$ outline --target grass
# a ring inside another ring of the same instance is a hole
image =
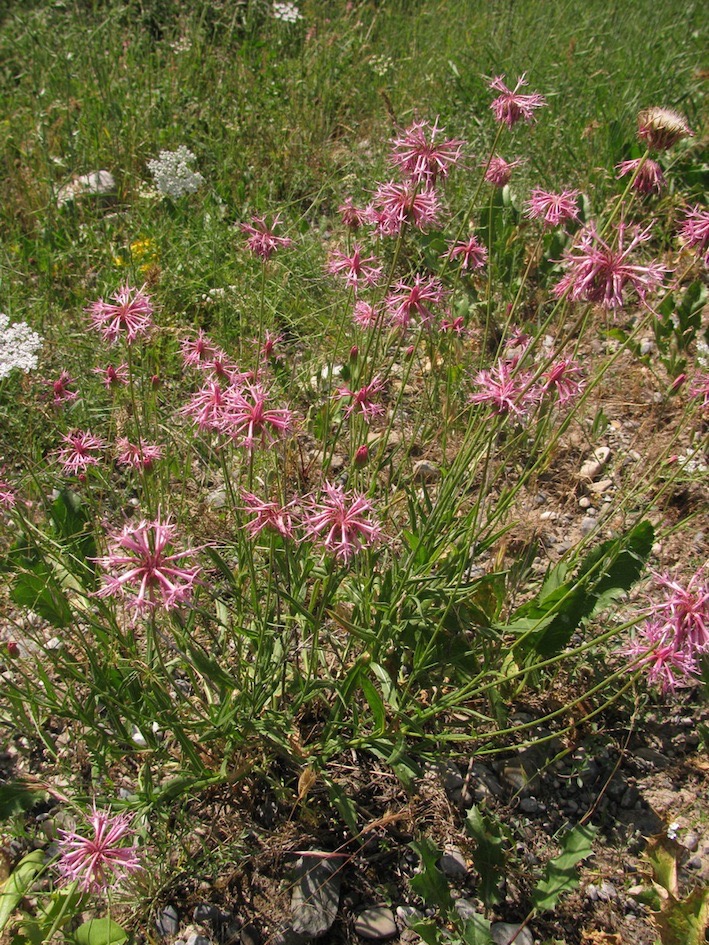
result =
[[[495,755],[538,740],[540,724],[566,737],[642,687],[641,650],[629,675],[622,648],[665,593],[656,579],[652,606],[635,589],[655,560],[656,539],[681,541],[701,513],[695,487],[702,473],[675,459],[679,450],[706,448],[706,411],[694,386],[706,370],[701,255],[677,241],[678,226],[707,183],[701,62],[707,32],[700,4],[600,4],[304,3],[298,23],[278,22],[262,2],[199,5],[147,1],[8,6],[0,30],[4,178],[1,308],[43,334],[39,371],[0,380],[0,476],[17,495],[3,519],[2,572],[6,580],[3,716],[33,749],[17,771],[80,817],[92,802],[131,811],[149,871],[133,902],[134,919],[162,900],[182,869],[170,866],[175,836],[194,832],[196,810],[235,790],[245,801],[229,827],[236,850],[244,849],[249,796],[272,792],[300,829],[360,843],[369,812],[339,773],[346,758],[374,758],[413,795],[424,764],[463,751]],[[394,237],[356,236],[381,259],[382,284],[360,294],[377,306],[418,279],[434,293],[433,320],[415,317],[407,333],[382,317],[369,331],[351,321],[356,294],[323,270],[333,251],[353,243],[336,212],[347,196],[363,206],[391,172],[389,139],[409,124],[438,117],[448,136],[465,139],[465,164],[445,181],[441,223],[419,229],[410,222]],[[622,237],[618,221],[654,226],[636,257],[668,270],[615,312],[558,288],[584,224],[593,220],[613,248]],[[243,427],[203,429],[194,421],[206,374],[190,368],[180,353],[200,328],[250,380],[212,372],[213,392],[245,410],[263,383],[269,410],[293,412],[287,429],[249,443]],[[614,169],[619,160],[644,155],[635,131],[639,109],[657,105],[679,109],[696,133],[657,156],[668,180],[660,197],[639,198]],[[153,306],[154,328],[133,343],[106,344],[87,313],[125,284],[143,287]],[[183,573],[173,597],[150,577],[147,606],[132,610],[115,580],[140,537]],[[507,130],[493,122],[489,78],[523,74],[549,101],[536,122]],[[585,497],[598,523],[546,556],[532,502],[545,490],[555,493],[556,515]],[[25,933],[87,937],[72,922],[89,895],[55,881],[47,891],[47,910],[25,915]],[[205,181],[197,191],[171,200],[152,189],[146,162],[184,144]],[[579,188],[578,221],[545,230],[524,211],[530,189]],[[265,263],[248,252],[240,224],[278,213],[290,244]],[[57,195],[77,175],[100,169],[113,173],[116,193],[58,204]],[[101,438],[80,476],[62,471],[60,449],[78,429]],[[487,267],[468,272],[444,259],[451,240],[475,236],[490,254]],[[576,472],[584,458],[605,442],[614,442],[607,496]],[[505,157],[525,159],[504,191],[481,181],[496,143]],[[569,402],[541,386],[561,357],[584,385]],[[0,799],[19,833],[37,797],[13,783]],[[120,460],[119,438],[162,449],[152,468],[134,468]],[[277,530],[252,533],[249,493],[276,505]],[[125,361],[128,385],[107,391],[94,368]],[[491,369],[510,374],[511,402],[493,409]],[[348,405],[377,378],[373,422]],[[692,551],[681,554],[672,574],[685,585],[701,562]],[[652,434],[614,441],[613,413]],[[54,405],[51,385],[67,369],[75,398]],[[515,722],[513,706],[524,695],[539,708],[532,722]],[[26,861],[27,884],[52,875],[53,863]],[[199,869],[220,871],[223,854],[215,840]],[[688,507],[672,520],[665,502],[682,493]],[[260,356],[267,331],[280,336],[273,358]],[[687,592],[702,597],[703,577],[698,570]],[[442,317],[464,330],[443,332]]]

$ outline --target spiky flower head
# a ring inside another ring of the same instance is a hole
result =
[[[498,187],[503,187],[510,181],[512,170],[523,163],[520,159],[508,162],[500,156],[494,155],[490,160],[485,171],[485,180],[490,183]]]
[[[557,227],[562,223],[569,220],[577,220],[579,211],[578,204],[579,190],[565,190],[559,193],[547,192],[540,189],[534,189],[531,193],[525,212],[528,217],[534,219],[541,219],[544,224],[550,227]]]
[[[637,174],[632,185],[634,190],[643,194],[660,193],[666,182],[661,167],[653,160],[641,158],[622,162],[615,167],[618,172],[617,177],[619,179],[629,174]]]
[[[326,482],[323,487],[324,494],[318,498],[312,497],[303,521],[306,531],[306,537],[320,541],[326,549],[346,564],[365,546],[370,546],[381,540],[381,527],[372,517],[373,505],[363,494],[346,492],[340,487]]]
[[[250,224],[241,224],[240,229],[248,235],[247,244],[251,251],[265,261],[268,261],[277,249],[291,246],[293,242],[289,237],[276,236],[275,232],[280,223],[280,217],[277,213],[273,218],[271,225],[269,227],[265,216],[253,215]]]
[[[709,211],[698,204],[686,211],[680,230],[680,240],[686,246],[697,251],[703,257],[704,265],[709,267]]]
[[[638,137],[651,148],[658,151],[667,150],[680,140],[694,134],[683,116],[672,110],[659,107],[651,107],[640,112],[638,116]]]
[[[510,90],[504,82],[504,75],[494,77],[489,83],[489,88],[503,93],[489,105],[497,121],[505,124],[511,129],[519,120],[523,119],[528,122],[534,122],[536,118],[535,111],[547,104],[543,96],[538,93],[523,94],[518,91],[528,84],[525,73],[518,80],[514,90]]]
[[[108,892],[111,888],[125,880],[127,876],[143,868],[139,849],[136,845],[124,846],[123,842],[134,835],[131,816],[127,814],[112,815],[106,811],[99,811],[94,807],[88,822],[93,835],[86,837],[75,831],[59,830],[58,848],[60,855],[57,865],[65,883],[77,882],[79,890],[95,894]]]
[[[145,285],[140,289],[126,284],[113,295],[110,303],[100,299],[89,306],[87,310],[91,317],[92,324],[109,344],[115,344],[123,336],[128,344],[132,344],[137,338],[148,336],[152,327],[153,306],[151,299],[144,291]]]
[[[432,126],[428,121],[415,122],[393,141],[390,162],[401,170],[403,175],[418,183],[424,183],[428,186],[434,185],[439,178],[446,178],[451,167],[458,165],[461,161],[464,142],[458,139],[449,139],[437,140],[444,135],[444,130],[438,127],[438,118]]]
[[[90,465],[99,465],[101,459],[101,454],[105,448],[105,443],[99,438],[87,431],[76,430],[63,436],[62,441],[64,445],[57,451],[57,458],[62,465],[62,471],[69,475],[82,475]]]

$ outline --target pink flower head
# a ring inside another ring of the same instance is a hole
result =
[[[503,93],[489,105],[493,111],[496,121],[507,124],[510,129],[521,119],[531,123],[536,119],[535,110],[547,104],[543,96],[537,93],[527,94],[520,94],[519,89],[528,85],[525,73],[518,80],[514,90],[509,90],[504,81],[504,76],[497,76],[490,81],[489,87],[494,90]]]
[[[400,168],[405,176],[418,183],[434,186],[439,177],[446,179],[451,167],[460,163],[464,141],[456,139],[435,140],[444,134],[443,129],[438,129],[438,118],[433,125],[426,121],[415,122],[401,135],[394,139],[392,154],[390,158],[391,163]]]
[[[709,652],[709,585],[703,581],[703,568],[699,568],[685,586],[665,575],[653,574],[655,581],[663,590],[665,599],[653,605],[653,616],[665,621],[665,625],[672,633],[676,648],[692,655]]]
[[[99,566],[110,573],[104,576],[104,585],[96,594],[101,597],[121,597],[134,611],[136,617],[145,611],[160,608],[169,611],[189,602],[200,570],[199,566],[185,567],[185,559],[193,557],[194,550],[172,552],[171,548],[177,533],[177,526],[168,520],[161,521],[159,515],[154,521],[141,520],[137,525],[126,525],[121,532],[114,536],[108,555],[95,559]]]
[[[392,324],[407,329],[412,317],[418,317],[424,325],[428,325],[434,319],[430,306],[442,304],[446,294],[439,279],[432,276],[426,277],[416,274],[412,286],[403,280],[399,281],[385,299],[386,308],[390,315]]]
[[[60,854],[57,866],[65,883],[77,882],[79,890],[89,893],[105,893],[112,887],[124,880],[127,875],[142,869],[139,850],[136,846],[121,846],[123,840],[134,835],[134,831],[131,827],[132,816],[125,814],[111,816],[107,811],[99,811],[94,807],[88,821],[94,833],[89,839],[75,832],[59,830],[58,846]]]
[[[566,220],[577,220],[579,211],[577,201],[580,194],[580,190],[566,190],[559,193],[548,192],[535,188],[532,192],[525,212],[528,217],[534,219],[541,219],[548,226],[557,227]]]
[[[374,377],[369,383],[356,391],[352,391],[346,387],[338,388],[334,396],[339,399],[351,398],[351,402],[345,409],[345,416],[349,417],[355,412],[360,413],[368,424],[376,416],[383,415],[385,411],[383,405],[374,402],[373,398],[380,394],[384,389],[384,385],[379,377]]]
[[[657,150],[666,150],[685,137],[694,135],[683,116],[671,110],[658,107],[651,107],[639,113],[638,118],[638,137],[646,143],[648,147]]]
[[[542,376],[542,392],[547,393],[556,393],[560,405],[564,406],[580,395],[584,385],[582,372],[578,362],[568,359],[562,359],[554,363],[550,367]]]
[[[150,470],[156,461],[162,458],[163,453],[161,445],[155,444],[150,444],[143,442],[139,444],[131,444],[126,437],[117,438],[116,445],[118,452],[116,461],[119,465],[143,471]]]
[[[680,230],[680,239],[685,246],[697,250],[699,254],[703,254],[704,265],[709,267],[709,211],[698,204],[686,211]]]
[[[347,564],[363,546],[370,546],[381,540],[381,528],[371,517],[374,508],[366,497],[358,493],[349,493],[329,483],[324,483],[324,495],[319,501],[311,500],[308,518],[303,520],[306,528],[306,537],[319,539],[327,550]]]
[[[0,479],[0,506],[10,510],[16,503],[16,490],[7,482]],[[4,472],[4,467],[0,469],[0,473]]]
[[[202,368],[212,359],[216,357],[218,349],[211,341],[203,330],[200,328],[195,339],[183,339],[180,343],[181,352],[184,365],[188,367],[198,367]]]
[[[98,465],[101,457],[96,455],[105,449],[105,443],[100,439],[94,436],[88,431],[75,431],[64,436],[61,441],[66,444],[57,451],[57,458],[62,464],[62,469],[65,474],[72,475],[81,475],[90,465]]]
[[[419,229],[423,230],[438,223],[440,210],[439,202],[434,191],[428,188],[421,189],[413,180],[402,183],[390,182],[379,186],[367,211],[367,220],[376,225],[376,232],[380,235],[398,235],[405,224],[409,224]]]
[[[473,270],[483,268],[487,262],[488,256],[488,250],[473,235],[468,240],[449,245],[449,249],[446,255],[450,259],[461,257],[460,267],[465,270],[469,269]]]
[[[359,299],[354,306],[353,320],[360,328],[369,329],[376,327],[382,311],[370,303]]]
[[[272,443],[277,437],[286,435],[292,427],[293,417],[289,409],[266,409],[268,394],[261,384],[250,384],[242,388],[232,386],[226,390],[227,402],[220,429],[231,438],[239,441],[245,449],[252,450],[258,446]]]
[[[644,161],[640,158],[619,163],[616,167],[618,179],[638,171],[632,186],[640,194],[660,193],[666,182],[661,167],[654,161],[648,158]]]
[[[490,160],[484,175],[486,181],[498,187],[503,187],[508,184],[511,177],[511,173],[514,168],[522,164],[522,160],[517,160],[510,162],[505,161],[501,156],[494,155]]]
[[[265,529],[277,532],[285,538],[291,538],[293,534],[293,527],[291,509],[295,503],[291,502],[284,507],[274,502],[265,502],[254,494],[242,490],[242,496],[246,504],[245,511],[253,514],[255,517],[243,525],[253,539]]]
[[[53,405],[58,407],[65,403],[70,403],[78,398],[78,392],[70,389],[70,386],[76,384],[76,380],[66,370],[62,370],[58,378],[54,380],[45,380],[41,382],[46,386],[51,389],[53,400]]]
[[[195,426],[202,431],[217,431],[221,430],[228,402],[228,397],[218,380],[210,379],[203,387],[192,395],[187,403],[180,408],[178,412],[183,416],[191,417]]]
[[[338,210],[344,225],[350,229],[355,230],[359,229],[367,220],[367,215],[365,210],[360,208],[355,207],[352,198],[347,197]]]
[[[362,246],[355,242],[352,248],[352,252],[349,256],[345,253],[338,250],[332,252],[326,269],[330,274],[343,276],[347,285],[357,291],[361,285],[369,286],[377,284],[381,280],[382,270],[382,265],[375,265],[378,261],[375,256],[362,256]]]
[[[465,332],[465,321],[463,316],[458,316],[451,319],[447,318],[442,321],[440,327],[440,331],[443,333],[451,333],[459,335],[463,335]]]
[[[689,391],[689,395],[694,398],[702,398],[702,411],[709,411],[709,372],[700,372],[695,375],[690,385]]]
[[[127,343],[131,344],[136,338],[148,335],[152,327],[153,306],[149,297],[144,291],[126,284],[111,297],[112,302],[108,303],[100,299],[88,307],[93,325],[110,344],[114,344],[124,335]]]
[[[122,363],[116,366],[110,364],[103,368],[96,367],[92,372],[100,376],[105,387],[109,390],[121,386],[127,385],[129,381],[128,363]]]
[[[663,693],[672,692],[689,684],[691,676],[698,674],[699,668],[695,658],[689,653],[677,648],[671,632],[666,625],[656,620],[648,620],[639,629],[638,635],[621,650],[622,654],[629,657],[634,661],[639,659],[639,665],[645,667],[649,684],[660,686]]]
[[[256,255],[267,261],[278,248],[284,248],[292,245],[293,241],[287,237],[277,237],[274,232],[280,223],[280,216],[276,214],[269,229],[265,217],[254,215],[250,224],[241,224],[240,227],[243,232],[249,235],[247,242],[249,249]]]
[[[526,415],[530,405],[539,399],[539,390],[531,386],[532,373],[515,371],[515,363],[501,359],[492,369],[479,371],[474,378],[474,383],[481,389],[469,397],[472,403],[487,403],[491,405],[493,415],[513,414],[519,417]]]
[[[626,289],[631,288],[642,302],[654,291],[662,285],[663,279],[668,270],[664,265],[654,261],[644,265],[631,262],[630,257],[637,248],[651,237],[651,226],[644,230],[632,229],[621,223],[617,228],[617,248],[613,249],[610,244],[600,237],[592,223],[582,230],[575,245],[565,252],[566,273],[553,289],[556,296],[560,297],[568,293],[571,300],[597,303],[608,309],[621,308],[625,303]],[[625,246],[628,229],[632,233],[630,241]]]

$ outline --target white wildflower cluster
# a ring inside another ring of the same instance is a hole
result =
[[[178,198],[184,194],[195,192],[204,182],[203,176],[199,173],[192,170],[190,166],[196,159],[194,154],[185,146],[181,146],[175,151],[161,151],[158,159],[148,161],[148,167],[154,178],[156,187],[161,194],[174,198]]]
[[[709,345],[703,338],[697,339],[696,350],[696,358],[697,364],[701,369],[706,370],[709,366]]]
[[[41,348],[42,338],[24,322],[18,322],[11,325],[7,315],[0,313],[0,381],[8,376],[15,368],[27,373],[37,367],[37,351]]]
[[[376,76],[382,77],[391,71],[393,65],[393,61],[390,57],[383,55],[378,56],[372,56],[369,60],[369,66]]]
[[[297,5],[291,2],[273,2],[272,13],[273,18],[290,23],[294,23],[303,18]]]

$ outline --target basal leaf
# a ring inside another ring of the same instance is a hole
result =
[[[0,893],[0,933],[5,928],[13,913],[21,901],[29,892],[35,879],[44,868],[44,852],[37,850],[30,853],[23,857],[6,881]]]
[[[414,841],[409,845],[417,853],[421,860],[421,870],[411,879],[410,884],[414,892],[418,895],[430,906],[436,906],[447,911],[453,907],[453,901],[451,897],[447,880],[437,865],[442,853],[431,840],[424,836],[418,841]]]
[[[119,925],[108,917],[97,919],[92,919],[82,924],[74,934],[77,945],[121,945],[128,940],[128,933]]]
[[[554,909],[560,896],[575,889],[579,882],[576,867],[577,863],[593,854],[592,842],[596,832],[595,828],[588,826],[577,826],[567,833],[563,840],[561,854],[547,864],[544,875],[537,885],[531,897],[536,911],[549,911]]]
[[[476,844],[473,859],[474,866],[480,877],[480,885],[477,891],[487,907],[499,904],[503,900],[499,888],[505,873],[504,836],[500,826],[493,818],[484,816],[477,806],[473,806],[467,813],[465,825],[467,833],[474,839]]]

